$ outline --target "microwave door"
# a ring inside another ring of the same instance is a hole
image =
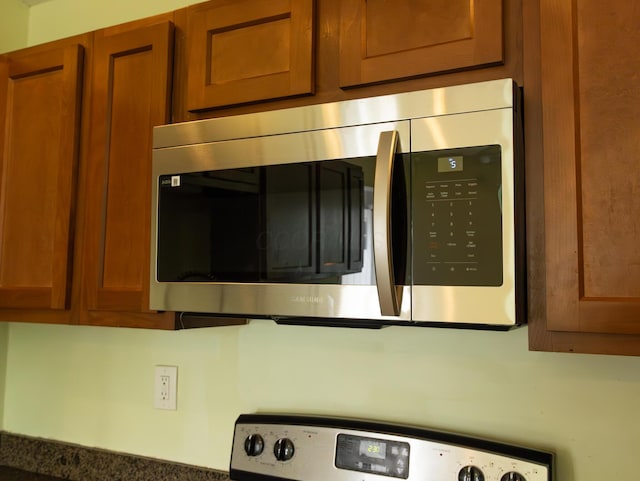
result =
[[[152,268],[151,307],[155,309],[258,317],[319,319],[369,319],[392,322],[408,322],[410,318],[410,285],[403,279],[399,280],[397,307],[390,313],[380,307],[377,282],[378,267],[374,265],[374,229],[377,152],[381,132],[397,131],[398,155],[402,155],[401,146],[409,146],[409,121],[403,121],[207,143],[155,150],[154,155],[154,203],[157,213],[154,219],[152,246],[155,264]]]
[[[523,252],[516,244],[523,241],[516,229],[516,210],[522,190],[517,184],[513,118],[512,108],[412,120],[412,172],[413,246],[412,274],[413,284],[412,309],[414,321],[507,327],[518,324],[516,298],[524,294],[521,273],[515,271],[524,261],[516,259],[517,252]]]

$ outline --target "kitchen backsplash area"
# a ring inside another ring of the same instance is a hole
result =
[[[23,324],[8,325],[3,429],[8,433],[67,442],[78,445],[222,471],[228,471],[235,419],[242,413],[276,412],[364,418],[452,431],[556,452],[558,481],[594,481],[634,472],[640,425],[634,423],[640,391],[640,358],[535,352],[527,351],[527,327],[507,332],[391,327],[378,330],[280,326],[270,321],[252,321],[247,325],[168,332],[131,329]],[[153,408],[155,365],[178,365],[176,412]]]

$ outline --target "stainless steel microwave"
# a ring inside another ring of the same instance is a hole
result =
[[[381,326],[390,324],[509,328],[525,321],[524,206],[519,89],[510,78],[493,81],[168,125],[154,129],[150,309],[276,320],[280,322],[350,326]]]

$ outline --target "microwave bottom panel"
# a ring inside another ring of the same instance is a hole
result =
[[[312,325],[315,318],[320,322],[324,319],[352,319],[368,319],[386,323],[408,323],[411,319],[411,286],[401,287],[401,301],[399,316],[381,316],[377,287],[373,286],[355,285],[281,284],[236,284],[192,283],[183,283],[158,283],[151,292],[151,308],[180,312],[191,312],[214,313],[221,315],[240,315],[250,318],[270,318],[274,319],[297,318],[308,318]]]
[[[521,322],[521,316],[517,314],[514,285],[504,285],[497,287],[463,286],[414,286],[412,294],[412,320],[417,323],[439,323],[455,325],[459,327],[476,325],[485,327],[506,328],[513,327]]]

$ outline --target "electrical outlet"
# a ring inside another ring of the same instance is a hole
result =
[[[159,365],[155,367],[155,383],[154,406],[156,409],[175,410],[177,409],[177,366],[165,366]]]

